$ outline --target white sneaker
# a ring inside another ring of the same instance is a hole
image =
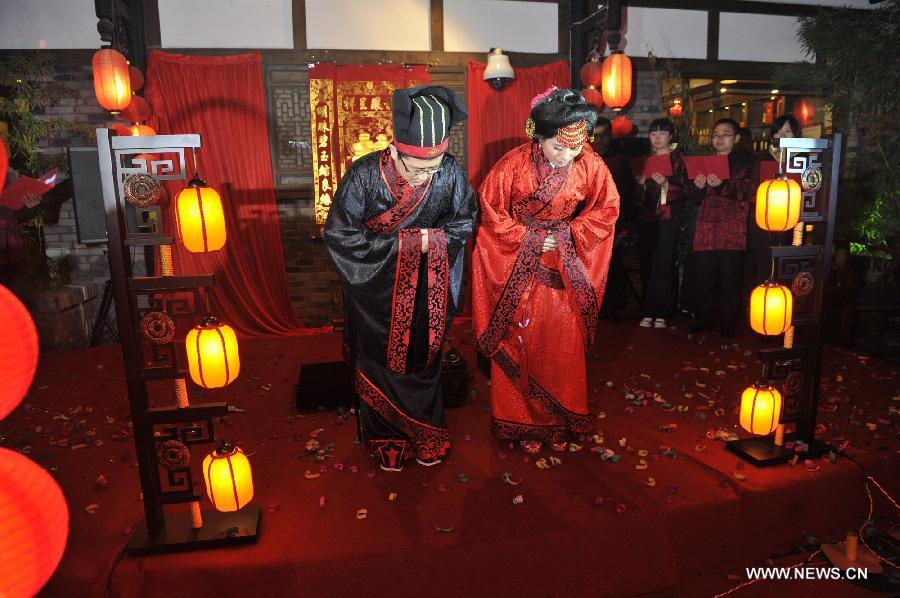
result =
[[[660,329],[668,327],[667,326],[665,319],[661,318],[656,318],[653,323],[653,327],[657,329]]]
[[[654,319],[650,317],[645,317],[640,321],[639,325],[640,327],[649,328],[653,325]]]

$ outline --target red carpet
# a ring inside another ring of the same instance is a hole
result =
[[[588,438],[580,452],[541,454],[561,458],[559,467],[540,469],[522,453],[489,438],[488,386],[474,365],[468,322],[460,322],[451,341],[470,362],[475,393],[463,407],[447,412],[455,436],[452,457],[434,469],[409,464],[403,473],[367,475],[374,465],[354,441],[355,423],[325,412],[298,416],[291,402],[299,364],[339,359],[339,337],[332,335],[242,341],[240,378],[228,389],[206,393],[206,400],[224,400],[245,411],[228,416],[224,434],[251,454],[256,488],[254,503],[264,509],[260,540],[255,546],[115,561],[142,513],[131,439],[125,436],[127,410],[120,352],[114,344],[72,353],[44,354],[30,398],[0,426],[3,446],[20,449],[54,472],[69,501],[72,520],[67,552],[42,596],[101,596],[108,581],[113,596],[421,595],[618,596],[639,594],[692,596],[719,593],[740,582],[727,577],[803,543],[807,536],[834,542],[856,527],[868,511],[862,469],[845,458],[817,460],[812,472],[801,463],[764,469],[744,466],[745,481],[732,478],[738,460],[718,441],[705,438],[708,429],[737,430],[735,409],[740,391],[760,373],[748,337],[722,349],[718,334],[690,338],[682,331],[640,329],[632,325],[603,325],[589,363],[589,385],[604,445],[624,457],[617,463],[602,461]],[[900,496],[894,366],[831,348],[826,351],[820,421],[828,427],[819,437],[829,441],[850,440],[848,453],[869,468],[892,495]],[[797,596],[850,595],[862,591],[841,581],[762,583],[741,591],[738,596],[763,596],[777,588]],[[317,429],[320,445],[335,444],[324,474],[308,480],[303,472],[318,473],[320,464],[305,457],[304,446]],[[644,407],[625,401],[626,389],[652,391],[688,411],[668,410],[651,396]],[[169,384],[159,384],[153,394],[160,405],[171,402]],[[877,512],[887,513],[884,500],[876,496]],[[194,387],[191,400],[201,403],[204,394]],[[101,474],[110,482],[105,489],[94,484]],[[87,505],[99,505],[93,516],[84,511]],[[368,509],[366,519],[356,519],[358,509]],[[505,471],[518,486],[501,481]],[[685,370],[686,363],[709,371]],[[678,424],[670,433],[658,428]],[[648,469],[635,469],[643,458]]]

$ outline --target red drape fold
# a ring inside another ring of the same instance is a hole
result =
[[[201,177],[222,196],[229,238],[224,249],[208,254],[192,254],[176,243],[173,251],[176,274],[214,272],[217,282],[211,293],[212,310],[244,336],[292,334],[302,328],[293,311],[288,291],[269,148],[266,105],[259,52],[226,56],[190,56],[154,51],[150,56],[147,72],[146,96],[154,111],[152,125],[159,134],[200,133],[203,145],[197,156]],[[175,237],[174,197],[186,182],[176,181],[165,185],[172,201],[163,209],[166,233]]]
[[[468,121],[468,174],[474,188],[478,189],[490,168],[508,151],[526,141],[524,129],[525,121],[530,115],[530,103],[532,98],[552,85],[568,88],[570,78],[569,67],[565,61],[560,60],[544,65],[532,67],[515,68],[515,80],[500,90],[493,89],[482,79],[486,65],[471,60],[468,65],[467,78],[467,98],[470,117]]]

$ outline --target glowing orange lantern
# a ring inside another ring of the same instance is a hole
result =
[[[630,59],[624,54],[616,51],[605,59],[602,66],[602,94],[604,103],[614,110],[618,111],[630,102],[632,90],[632,65]]]
[[[221,249],[226,241],[226,231],[223,208],[220,196],[201,179],[195,178],[189,182],[188,186],[180,191],[176,197],[176,220],[179,239],[188,250],[194,253],[204,253]]]
[[[756,195],[755,219],[758,226],[767,231],[785,231],[793,229],[800,219],[802,195],[800,185],[794,180],[780,175],[772,179],[768,179],[759,184]]]
[[[678,118],[682,116],[683,112],[683,108],[682,101],[679,97],[673,100],[672,104],[669,109],[669,114],[674,118]]]
[[[143,122],[149,119],[152,114],[152,110],[150,104],[142,97],[134,95],[126,108],[122,110],[121,115],[123,119],[133,123]]]
[[[225,443],[203,460],[203,471],[208,497],[216,509],[223,512],[237,511],[247,504],[253,497],[253,488],[252,473],[249,461],[241,449]]]
[[[113,49],[100,49],[93,55],[92,64],[95,94],[99,103],[104,109],[114,112],[122,111],[131,103],[132,93],[129,74],[129,67],[125,56]]]
[[[156,134],[155,130],[149,126],[145,125],[133,125],[127,128],[131,136],[155,136]]]
[[[0,285],[0,320],[3,324],[4,340],[0,345],[0,420],[9,414],[19,403],[28,391],[35,373],[39,352],[38,337],[34,323],[28,310],[16,296],[5,286]]]
[[[195,383],[205,388],[220,388],[228,385],[239,375],[240,363],[237,338],[233,329],[226,324],[221,323],[214,317],[208,316],[189,332],[186,338],[186,350],[188,358],[190,376]]]
[[[750,323],[753,330],[758,333],[769,336],[781,335],[790,327],[792,319],[793,299],[791,291],[786,287],[774,281],[769,280],[759,285],[752,290],[750,301]]]
[[[129,66],[129,73],[131,85],[132,92],[138,91],[143,88],[145,80],[143,75],[140,70],[133,66]]]
[[[744,390],[742,394],[739,418],[740,425],[748,432],[758,435],[767,435],[773,432],[779,424],[782,407],[782,395],[778,390],[771,386],[759,382]]]
[[[17,452],[0,448],[0,521],[2,525],[0,536],[0,595],[12,597],[35,596],[48,580],[58,565],[65,549],[68,534],[69,516],[66,500],[58,484],[46,470]]]
[[[620,137],[624,137],[628,135],[632,132],[634,127],[632,122],[626,117],[623,115],[612,120],[611,123],[612,136],[617,138]]]
[[[586,87],[596,88],[600,86],[603,79],[603,68],[602,63],[598,60],[592,60],[585,63],[580,70],[580,76],[581,80]]]
[[[602,94],[596,89],[592,87],[588,87],[581,90],[581,94],[587,103],[593,104],[593,105],[602,110],[603,104],[602,98]]]

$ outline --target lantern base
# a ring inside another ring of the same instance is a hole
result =
[[[198,550],[256,543],[261,519],[261,509],[256,506],[250,506],[236,512],[223,513],[216,511],[203,511],[203,527],[199,529],[192,529],[190,514],[186,512],[165,516],[165,528],[152,538],[148,533],[146,521],[142,521],[126,548],[126,553],[130,556],[141,556]]]
[[[754,437],[726,442],[726,448],[752,464],[760,467],[780,464],[790,461],[795,455],[799,454],[801,458],[814,458],[827,453],[833,449],[830,445],[816,439],[810,444],[808,453],[797,453],[792,449],[788,449],[774,444],[774,437],[770,436]],[[785,436],[785,444],[794,440],[792,436]]]

